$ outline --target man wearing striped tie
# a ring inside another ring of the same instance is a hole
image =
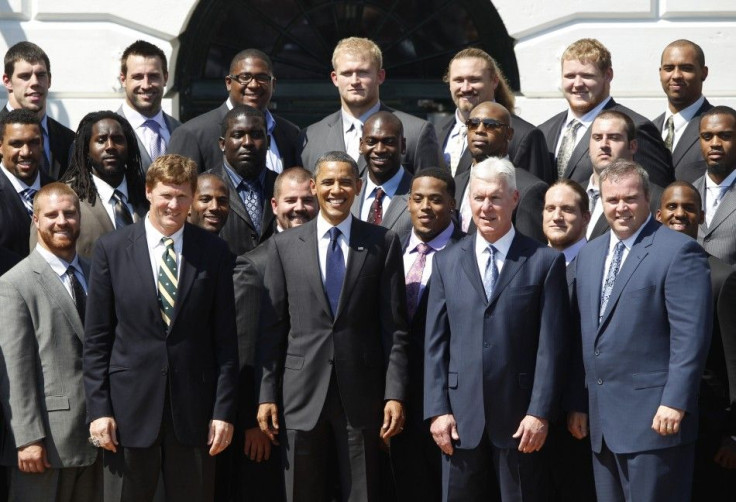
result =
[[[167,500],[212,501],[214,486],[214,459],[231,441],[235,416],[238,369],[232,277],[232,263],[226,242],[186,221],[197,183],[197,168],[193,160],[177,155],[162,155],[151,164],[146,176],[146,195],[152,207],[143,220],[102,237],[95,248],[89,290],[84,359],[84,370],[91,443],[104,449],[103,459],[105,500],[147,502],[153,498],[161,472]]]

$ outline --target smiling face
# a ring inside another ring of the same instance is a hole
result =
[[[424,242],[428,242],[432,240],[450,225],[452,213],[455,207],[455,201],[453,195],[449,193],[447,185],[443,180],[429,176],[421,176],[413,180],[408,205],[408,210],[411,216],[414,232],[418,238]]]
[[[704,214],[701,207],[700,198],[695,190],[690,187],[686,186],[675,185],[667,188],[662,194],[660,202],[660,207],[657,212],[656,219],[667,226],[671,229],[689,235],[692,239],[697,239],[698,229],[699,225],[703,223],[704,219]]]
[[[39,125],[31,124],[10,123],[0,127],[5,127],[3,137],[0,141],[0,154],[3,166],[12,174],[29,186],[35,181],[41,161],[43,149],[41,131]]]
[[[146,197],[150,203],[150,207],[148,216],[151,223],[160,233],[166,236],[170,236],[181,228],[184,224],[187,218],[193,200],[192,186],[188,183],[180,184],[174,184],[158,182],[151,188],[146,187]]]
[[[499,176],[490,180],[471,177],[469,186],[470,204],[473,220],[480,234],[489,242],[494,243],[508,232],[512,225],[512,215],[518,203],[519,195],[518,190],[510,189],[505,179]]]
[[[122,127],[118,121],[108,118],[96,122],[92,127],[88,155],[93,174],[101,179],[114,188],[121,184],[125,171],[125,167],[128,157],[128,147],[126,138]]]
[[[453,100],[462,117],[468,117],[472,109],[480,103],[494,100],[495,90],[499,83],[498,76],[491,77],[491,71],[487,62],[480,58],[469,57],[453,60],[450,66],[448,78],[450,91]]]
[[[224,182],[216,176],[203,175],[198,178],[197,187],[193,200],[188,218],[189,222],[215,234],[219,233],[225,224],[228,216],[230,207],[228,190]]]
[[[151,57],[140,55],[132,54],[127,57],[126,64],[127,72],[119,76],[125,92],[127,104],[146,117],[152,117],[160,111],[164,91],[169,75],[163,71],[162,61],[157,57]]]
[[[40,118],[45,113],[46,101],[51,82],[51,75],[43,61],[32,63],[22,60],[15,61],[14,70],[12,76],[3,75],[3,82],[9,94],[9,98],[13,103],[14,107],[26,109],[37,113]]]
[[[294,179],[285,179],[281,184],[278,198],[271,198],[272,210],[281,229],[286,229],[298,226],[307,222],[314,218],[317,214],[318,208],[317,202],[311,188],[311,180],[307,180],[300,182]]]
[[[338,224],[350,215],[351,206],[356,195],[361,191],[361,180],[357,178],[351,165],[347,162],[327,161],[319,165],[317,178],[311,181],[312,191],[317,198],[321,214],[327,222],[334,226]]]
[[[624,240],[633,235],[644,223],[650,213],[649,198],[645,193],[640,177],[635,174],[628,174],[617,179],[609,178],[601,183],[601,198],[603,202],[603,212],[613,232],[620,240]]]
[[[242,84],[228,76],[225,80],[230,99],[234,105],[241,104],[253,107],[262,111],[266,110],[271,99],[275,86],[276,79],[272,77],[268,83],[259,83],[254,77],[248,84]],[[230,71],[232,75],[244,74],[273,76],[266,62],[258,58],[253,57],[249,57],[238,61]]]
[[[75,248],[76,242],[80,232],[80,218],[78,207],[73,196],[52,192],[48,194],[40,194],[36,202],[38,209],[33,216],[33,223],[37,230],[39,244],[52,253],[68,262],[72,261],[76,253]]]
[[[613,77],[613,72],[611,68],[603,71],[593,62],[583,62],[576,59],[562,61],[562,88],[564,96],[574,114],[579,117],[583,115],[594,108],[610,95],[610,84]]]
[[[563,185],[556,185],[547,190],[545,197],[543,216],[543,231],[551,247],[561,251],[583,238],[590,219],[590,213],[581,211],[579,196],[571,187]]]
[[[669,46],[663,53],[659,73],[660,81],[664,91],[667,96],[670,109],[674,114],[690,105],[700,98],[704,81],[708,74],[708,68],[699,63],[696,51],[692,46],[687,45]]]
[[[371,117],[366,122],[360,142],[360,152],[364,157],[368,166],[370,179],[378,185],[385,183],[395,175],[401,166],[401,158],[405,150],[405,140],[401,132],[401,123],[396,120],[389,120],[378,117]]]

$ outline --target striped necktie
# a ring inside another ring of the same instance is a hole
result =
[[[159,270],[158,279],[158,288],[160,309],[163,321],[168,328],[170,325],[174,310],[178,284],[176,255],[174,249],[174,242],[172,238],[168,237],[163,237],[162,242],[165,246],[165,250],[163,254]]]
[[[30,188],[26,188],[20,192],[20,196],[28,214],[31,218],[33,215],[33,201],[37,190]]]

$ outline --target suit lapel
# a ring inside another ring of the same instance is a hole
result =
[[[353,219],[350,235],[349,251],[345,275],[339,301],[337,314],[335,320],[340,315],[345,305],[349,299],[353,287],[356,283],[364,264],[367,254],[367,243],[365,234],[361,230],[361,225],[364,223],[359,220]]]
[[[480,238],[476,234],[476,236],[462,240],[457,246],[461,246],[463,252],[461,256],[461,266],[469,282],[481,299],[485,302],[486,300],[485,291],[480,273],[478,267],[475,252],[475,239]]]
[[[488,302],[489,306],[493,304],[501,293],[509,284],[514,277],[519,271],[527,259],[526,255],[522,253],[525,247],[517,232],[510,247],[497,282],[493,289],[491,297]],[[479,238],[476,233],[476,238]]]
[[[736,183],[732,183],[724,195],[712,218],[710,226],[707,227],[707,233],[710,233],[728,218],[736,209]]]
[[[183,242],[179,276],[179,282],[177,290],[174,311],[171,319],[170,328],[173,328],[180,310],[185,302],[197,274],[197,264],[201,262],[201,254],[204,250],[195,240],[193,235],[191,235],[191,228],[189,224],[185,223],[183,235]]]
[[[94,205],[92,205],[86,201],[80,201],[80,204],[84,204],[89,208],[89,212],[93,215],[98,224],[102,227],[104,233],[112,232],[115,228],[107,212],[103,206],[106,203],[98,196]]]
[[[566,167],[564,177],[567,178],[571,178],[573,173],[582,159],[588,156],[591,131],[591,128],[589,127],[577,144],[573,151]]]
[[[316,298],[320,305],[320,307],[328,316],[332,316],[331,310],[322,279],[318,250],[318,240],[322,237],[317,234],[316,218],[304,225],[306,232],[301,232],[298,238],[301,242],[299,249],[303,250],[304,256],[304,263],[311,265],[304,267],[307,283],[311,285],[313,290],[313,298]]]
[[[382,225],[386,228],[391,228],[405,211],[407,210],[407,204],[408,198],[406,195],[410,190],[412,177],[405,170],[395,193],[388,207],[383,214]]]
[[[227,184],[229,188],[230,198],[230,209],[240,218],[246,222],[249,226],[253,227],[253,224],[237,189],[234,185],[230,177],[223,166],[219,166],[215,171]]]
[[[457,176],[465,172],[468,172],[471,168],[473,161],[469,150],[466,146],[458,162],[457,168],[455,174]]]
[[[559,138],[567,116],[567,111],[564,111],[556,116],[556,118],[550,130],[549,134],[545,136],[546,141],[548,149],[553,155],[556,151],[557,147],[557,143]]]
[[[361,189],[357,197],[353,201],[351,208],[351,214],[357,219],[361,219],[362,205],[366,195],[367,183],[367,173],[361,176],[362,184]]]
[[[157,315],[160,317],[160,312],[158,300],[157,284],[152,275],[151,262],[145,232],[144,221],[134,223],[135,227],[131,235],[127,252],[127,262],[133,264],[141,286],[141,306],[145,305]]]

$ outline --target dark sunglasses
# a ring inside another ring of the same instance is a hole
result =
[[[501,129],[509,125],[493,119],[489,119],[469,118],[465,124],[468,130],[475,130],[479,128],[482,123],[485,129],[492,130],[496,130]]]

